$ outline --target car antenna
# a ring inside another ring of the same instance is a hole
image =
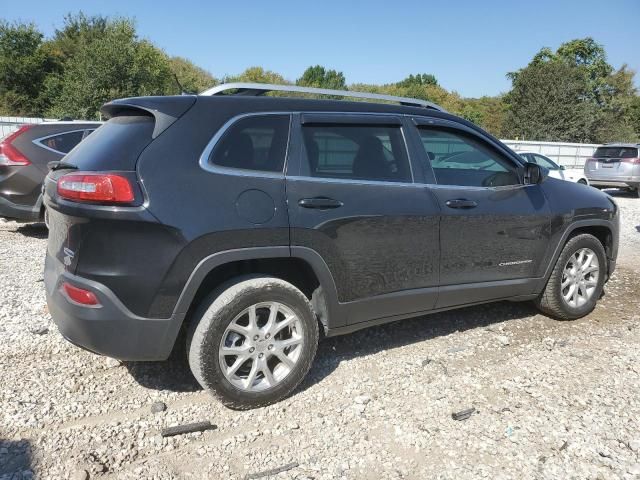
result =
[[[176,74],[174,73],[173,75],[176,83],[179,88],[180,92],[181,90],[181,95],[189,95],[193,94],[193,92],[189,92],[184,89],[178,78]]]

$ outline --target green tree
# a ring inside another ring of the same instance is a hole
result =
[[[328,70],[318,64],[307,68],[303,73],[301,77],[296,80],[296,84],[302,86],[340,90],[347,90],[346,80],[343,73],[335,70]]]
[[[634,132],[635,138],[636,141],[640,141],[640,96],[636,96],[632,99],[629,111],[629,122],[631,125]]]
[[[169,60],[171,72],[178,80],[182,86],[185,92],[194,93],[199,93],[218,84],[218,81],[207,71],[197,66],[187,59],[180,57],[171,57]],[[182,93],[177,84],[171,93],[176,94]]]
[[[47,99],[42,95],[46,76],[50,73],[56,71],[59,66],[49,53],[46,45],[43,41],[43,36],[33,24],[9,23],[0,21],[0,111],[6,115],[35,116],[42,116],[47,106]]]
[[[435,76],[431,74],[426,74],[424,73],[415,75],[411,74],[406,78],[397,84],[402,87],[406,87],[418,85],[418,86],[429,85],[437,86],[438,84],[437,80]]]
[[[593,128],[595,110],[594,105],[584,100],[589,97],[589,85],[583,73],[578,67],[559,60],[553,60],[530,64],[517,74],[513,82],[513,87],[505,99],[508,105],[505,132],[508,137],[542,141],[556,141],[583,142],[590,141],[589,135]]]
[[[246,68],[246,70],[239,75],[231,76],[226,76],[222,79],[224,83],[237,82],[263,83],[276,84],[291,84],[284,77],[277,73],[258,66]]]
[[[599,143],[615,140],[630,140],[634,135],[629,111],[636,93],[633,83],[633,73],[624,66],[616,72],[607,61],[604,47],[591,38],[572,40],[563,44],[554,52],[548,48],[541,49],[527,66],[519,71],[508,74],[513,84],[513,90],[507,98],[510,104],[509,124],[511,129],[518,127],[522,133],[526,131],[537,131],[537,126],[531,125],[527,128],[527,118],[517,118],[518,112],[527,111],[527,105],[518,105],[523,99],[528,81],[536,77],[543,66],[549,66],[549,70],[556,69],[567,74],[566,66],[572,71],[571,75],[555,78],[555,84],[562,79],[572,82],[566,89],[567,93],[577,86],[576,75],[581,74],[586,88],[579,97],[571,100],[569,95],[566,100],[577,103],[570,105],[552,105],[543,98],[538,99],[537,106],[543,111],[553,111],[561,108],[589,112],[592,120],[575,122],[566,126],[566,134],[574,138],[580,138],[584,141]],[[585,130],[577,134],[573,127],[579,123]],[[554,132],[558,133],[563,127],[559,124]],[[529,74],[536,70],[536,75]],[[526,81],[521,80],[524,75]]]
[[[169,60],[165,54],[149,42],[137,38],[133,22],[125,18],[109,19],[103,26],[100,21],[96,28],[102,29],[100,35],[87,34],[96,30],[92,28],[84,29],[73,26],[74,18],[67,17],[67,21],[72,23],[71,32],[81,31],[76,37],[76,44],[72,47],[73,55],[66,60],[63,74],[59,76],[58,94],[49,113],[56,116],[70,116],[77,118],[93,119],[98,118],[101,105],[115,98],[146,95],[162,95],[176,88],[171,72]],[[86,17],[78,20],[81,26],[86,23]],[[50,87],[52,92],[57,90],[52,80]]]

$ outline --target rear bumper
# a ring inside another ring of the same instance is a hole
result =
[[[140,317],[129,311],[107,287],[96,282],[73,275],[65,270],[60,262],[47,254],[45,265],[44,280],[49,311],[61,334],[72,343],[95,353],[123,360],[139,361],[154,360],[164,360],[169,357],[185,315],[177,314],[167,319],[155,319]],[[71,302],[61,291],[62,282],[68,282],[75,286],[92,291],[98,297],[101,307],[86,307]]]
[[[20,205],[12,202],[1,196],[0,197],[0,217],[26,221],[34,221],[40,219],[40,214],[41,200],[38,201],[36,205]]]

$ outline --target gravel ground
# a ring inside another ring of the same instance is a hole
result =
[[[270,407],[244,412],[227,410],[200,390],[181,359],[160,363],[121,363],[84,352],[61,339],[47,312],[41,278],[47,232],[40,226],[0,222],[0,480],[37,478],[48,479],[98,479],[251,478],[274,468],[285,470],[268,478],[289,479],[363,479],[564,478],[587,479],[640,478],[640,283],[640,199],[616,193],[624,220],[618,269],[597,309],[585,319],[559,323],[539,314],[527,304],[499,303],[444,313],[370,329],[322,342],[310,376],[291,398]],[[164,439],[159,435],[163,427],[208,420],[218,428]],[[467,420],[453,421],[451,413],[473,407],[475,411]]]

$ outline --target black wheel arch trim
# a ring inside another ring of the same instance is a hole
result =
[[[562,251],[572,233],[579,229],[587,227],[605,227],[610,230],[614,244],[618,241],[618,226],[613,222],[609,220],[592,218],[588,219],[573,221],[567,226],[560,240],[556,245],[555,249],[547,266],[545,272],[538,285],[536,291],[541,292],[545,286]],[[607,255],[607,268],[609,276],[613,271],[615,264],[615,258],[610,259]]]
[[[186,314],[190,307],[200,286],[209,273],[218,267],[236,261],[257,259],[280,258],[298,258],[306,262],[312,269],[324,293],[327,307],[327,318],[331,318],[331,326],[342,326],[346,320],[336,313],[339,308],[336,286],[328,267],[320,255],[313,250],[305,247],[271,246],[267,247],[254,247],[222,251],[210,255],[201,260],[192,272],[181,293],[174,309],[174,315]],[[329,326],[325,324],[325,328]]]

